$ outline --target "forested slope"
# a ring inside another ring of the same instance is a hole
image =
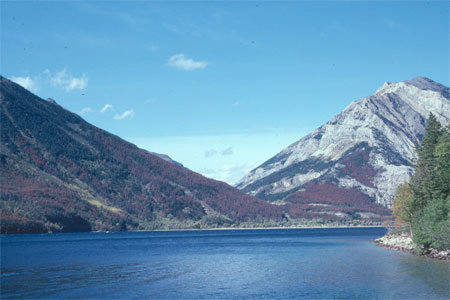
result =
[[[1,233],[32,232],[53,232],[171,228],[190,228],[241,225],[247,223],[281,222],[283,215],[279,208],[256,198],[245,194],[225,183],[209,179],[180,166],[169,162],[88,123],[77,115],[66,110],[55,103],[41,99],[13,82],[0,77],[1,122]]]

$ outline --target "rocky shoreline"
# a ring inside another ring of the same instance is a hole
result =
[[[397,234],[388,234],[384,236],[373,241],[379,246],[382,247],[411,253],[416,254],[414,250],[416,246],[409,235],[405,234],[395,235]],[[440,251],[435,249],[429,249],[431,250],[421,255],[427,257],[440,260],[450,260],[450,250],[444,250]]]

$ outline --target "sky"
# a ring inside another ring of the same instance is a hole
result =
[[[166,154],[190,169],[209,177],[234,184],[248,172],[336,115],[353,101],[373,94],[384,82],[402,81],[423,75],[450,87],[449,35],[449,1],[133,1],[2,1],[1,6],[1,75],[15,81],[42,98],[51,98],[67,109],[82,116],[85,120],[147,150]]]

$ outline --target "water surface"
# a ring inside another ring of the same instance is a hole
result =
[[[347,229],[291,229],[261,230],[193,231],[95,233],[25,235],[1,236],[1,297],[5,299],[11,298],[34,299],[76,298],[81,299],[165,298],[172,299],[184,298],[283,299],[449,299],[449,263],[415,256],[409,254],[377,247],[372,240],[386,233],[383,228],[351,228]]]

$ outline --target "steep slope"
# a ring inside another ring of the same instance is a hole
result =
[[[169,156],[165,154],[162,154],[153,152],[149,152],[149,153],[158,157],[164,160],[174,164],[181,167],[185,167],[182,164],[174,160]]]
[[[7,79],[0,77],[1,125],[1,154],[0,158],[1,174],[1,233],[25,232],[113,230],[122,230],[210,226],[220,226],[250,222],[280,221],[283,214],[280,209],[254,197],[245,194],[222,182],[211,180],[139,148],[86,122],[77,115],[66,110],[53,101],[43,100]]]
[[[366,97],[353,102],[346,109],[324,125],[283,150],[278,154],[250,172],[236,186],[243,191],[251,195],[286,206],[285,210],[294,215],[304,215],[310,212],[328,211],[338,216],[347,217],[356,212],[358,217],[365,217],[383,212],[382,208],[374,206],[375,202],[387,208],[391,207],[395,189],[401,183],[406,181],[412,173],[412,164],[416,158],[415,145],[423,136],[428,115],[432,112],[445,125],[450,118],[450,107],[449,88],[426,78],[418,77],[409,81],[394,83],[386,83],[372,96]],[[373,207],[367,210],[355,209],[350,213],[343,208],[351,206],[359,208],[366,205]],[[310,217],[319,215],[310,213]]]

